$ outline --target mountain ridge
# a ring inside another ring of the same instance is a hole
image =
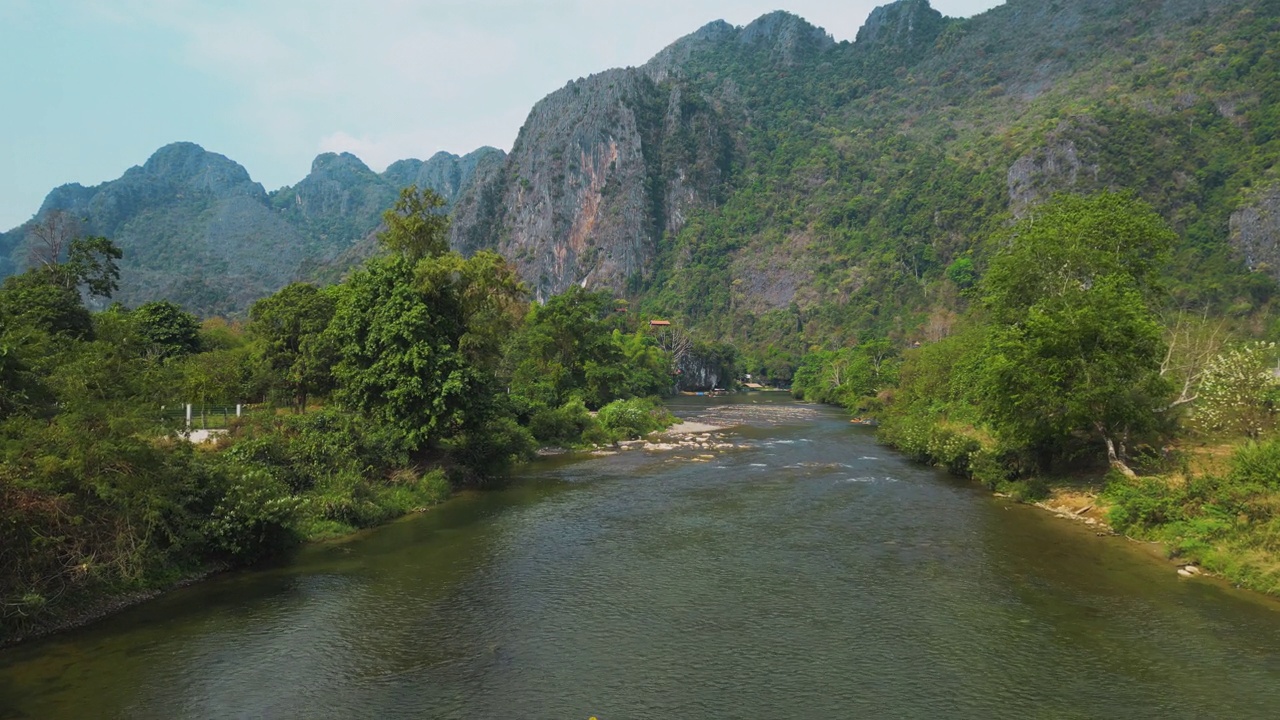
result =
[[[402,160],[378,174],[351,153],[322,153],[316,157],[307,176],[295,184],[268,192],[237,162],[192,142],[180,141],[162,146],[140,165],[126,169],[119,178],[91,186],[70,183],[52,189],[31,221],[0,235],[0,277],[20,271],[26,260],[26,234],[31,226],[52,211],[66,212],[78,221],[82,233],[109,236],[125,251],[118,299],[128,305],[159,299],[169,299],[205,314],[239,314],[252,302],[291,281],[306,279],[357,245],[378,227],[382,212],[394,201],[403,185],[416,183],[433,189],[451,203],[470,182],[476,166],[506,154],[487,146],[462,156],[440,151],[428,160]]]
[[[792,358],[812,346],[844,343],[870,332],[909,338],[965,302],[950,265],[968,258],[980,273],[988,236],[1054,192],[1130,189],[1155,206],[1181,234],[1179,301],[1258,306],[1262,275],[1280,279],[1280,240],[1273,238],[1277,150],[1280,71],[1269,40],[1280,40],[1277,0],[1082,0],[1070,3],[1015,0],[968,19],[945,18],[925,0],[900,0],[873,10],[854,41],[838,41],[798,16],[779,10],[740,27],[716,20],[672,42],[639,67],[610,69],[571,81],[533,106],[509,154],[496,150],[394,163],[379,176],[353,156],[321,156],[300,183],[265,194],[282,236],[309,249],[291,278],[334,276],[377,250],[369,235],[397,187],[412,181],[430,186],[452,203],[451,244],[465,253],[493,249],[509,257],[538,299],[576,285],[612,289],[646,312],[677,317],[708,335]],[[263,196],[236,174],[209,169],[191,180],[236,188],[241,216]],[[95,200],[90,189],[65,186],[52,192],[45,202],[85,208]],[[240,312],[250,293],[241,300],[196,305],[202,311]]]

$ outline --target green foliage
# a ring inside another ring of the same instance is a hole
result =
[[[508,470],[514,464],[532,459],[537,444],[529,429],[522,426],[513,418],[505,416],[494,416],[481,423],[475,423],[448,439],[446,446],[450,453],[461,465],[454,474],[460,484],[482,484],[497,475]]]
[[[1240,448],[1234,456],[1232,469],[1228,477],[1229,481],[1238,486],[1246,487],[1255,492],[1272,491],[1280,491],[1280,439],[1272,439],[1261,443],[1249,443]]]
[[[1019,323],[1045,300],[1067,296],[1099,286],[1131,288],[1146,299],[1156,294],[1158,273],[1177,238],[1164,220],[1147,204],[1130,195],[1106,192],[1090,196],[1060,195],[1035,209],[1032,214],[995,240],[998,248],[983,279],[983,300],[995,323]]]
[[[1060,196],[1012,229],[1004,248],[992,260],[981,289],[991,323],[982,352],[971,359],[965,373],[971,383],[973,403],[1000,436],[1036,452],[1046,459],[1070,459],[1080,451],[1075,438],[1088,438],[1099,448],[1158,430],[1170,389],[1159,368],[1166,349],[1156,316],[1146,298],[1157,266],[1173,239],[1171,231],[1149,208],[1127,196],[1106,193],[1091,197]]]
[[[590,412],[579,398],[575,398],[556,408],[540,408],[532,414],[528,426],[534,438],[541,443],[549,445],[570,445],[578,442],[594,422]]]
[[[251,305],[249,332],[260,341],[264,360],[279,380],[278,384],[288,387],[292,405],[299,411],[305,410],[309,396],[329,390],[332,385],[332,367],[338,357],[333,335],[326,332],[335,312],[337,291],[322,291],[309,283],[293,283],[271,296]]]
[[[79,339],[90,336],[92,332],[92,321],[75,288],[60,282],[60,274],[48,267],[40,267],[5,279],[0,288],[0,322],[9,332],[30,331]]]
[[[1280,563],[1275,562],[1280,549],[1280,452],[1280,439],[1274,439],[1242,446],[1234,453],[1230,470],[1223,476],[1192,477],[1184,481],[1155,477],[1130,479],[1112,472],[1103,497],[1112,505],[1108,519],[1118,531],[1144,538],[1166,542],[1175,553],[1200,563],[1208,570],[1221,573],[1234,582],[1265,592],[1280,592]]]
[[[976,274],[972,259],[966,256],[957,259],[947,266],[945,273],[947,278],[953,282],[958,287],[962,289],[966,289],[974,285],[976,278]]]
[[[119,272],[117,261],[124,257],[121,249],[108,239],[100,236],[76,238],[70,244],[66,261],[60,269],[72,280],[72,284],[76,289],[83,285],[91,295],[109,299],[118,288]]]
[[[449,216],[442,210],[448,205],[446,201],[429,188],[419,190],[415,185],[403,189],[393,207],[383,214],[384,229],[378,236],[379,243],[386,249],[413,262],[426,258],[442,255],[449,251],[448,240]]]
[[[1106,489],[1105,498],[1112,506],[1108,514],[1108,521],[1120,532],[1148,529],[1157,526],[1184,520],[1187,497],[1184,490],[1171,486],[1165,479],[1158,477],[1149,477],[1129,479],[1114,473]]]
[[[301,501],[291,494],[287,486],[263,470],[249,470],[232,478],[210,516],[204,531],[216,550],[232,561],[242,562],[259,560],[296,544],[299,539],[294,529]]]
[[[340,295],[332,326],[340,358],[333,371],[338,384],[336,398],[346,407],[399,430],[414,448],[423,448],[461,427],[472,402],[482,395],[482,378],[457,349],[466,326],[459,299],[451,286],[421,287],[416,281],[414,264],[402,257],[376,259],[351,276]]]
[[[843,406],[852,411],[865,409],[879,392],[897,383],[900,360],[896,351],[885,339],[865,342],[856,346],[839,350],[814,352],[805,357],[792,379],[792,392],[795,397],[802,400]]]
[[[613,401],[600,409],[597,419],[604,431],[613,439],[635,439],[669,426],[674,419],[657,400],[642,398],[632,398]]]
[[[150,356],[163,360],[191,354],[199,350],[199,322],[195,316],[168,300],[161,300],[143,304],[131,313],[136,332],[145,345]]]
[[[556,408],[578,396],[589,408],[599,408],[616,398],[645,396],[664,392],[669,384],[670,358],[641,333],[625,334],[612,327],[613,297],[605,292],[589,292],[575,285],[565,292],[531,308],[522,329],[510,339],[506,353],[511,392],[522,403],[533,407]]]

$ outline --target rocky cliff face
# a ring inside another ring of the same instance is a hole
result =
[[[1230,221],[1230,242],[1243,258],[1247,266],[1252,270],[1266,273],[1280,282],[1280,184],[1269,188],[1258,195],[1249,203],[1232,214]]]
[[[946,20],[941,13],[932,8],[927,0],[900,0],[893,3],[875,8],[857,33],[856,43],[867,51],[914,54],[919,55],[930,49],[946,24]]]
[[[1075,191],[1089,191],[1098,189],[1100,166],[1090,157],[1097,151],[1091,135],[1099,130],[1095,127],[1090,128],[1091,132],[1082,132],[1081,121],[1064,121],[1048,135],[1044,144],[1019,158],[1007,171],[1007,184],[1011,211],[1015,217],[1022,217],[1029,208],[1058,192]]]
[[[736,99],[731,81],[710,89],[685,77],[689,62],[700,53],[730,45],[737,52],[763,56],[782,68],[835,46],[831,36],[795,16],[780,12],[767,15],[741,29],[717,21],[674,43],[641,68],[612,70],[575,81],[535,105],[503,167],[493,169],[459,198],[452,231],[452,245],[464,252],[493,248],[514,262],[536,297],[546,297],[575,284],[620,290],[636,286],[651,270],[661,239],[680,233],[693,211],[716,206],[722,199],[735,159],[741,151],[737,138],[749,120],[746,108]]]
[[[501,163],[507,154],[497,148],[483,147],[463,156],[440,151],[426,161],[411,159],[398,161],[392,164],[382,173],[382,177],[397,189],[414,185],[423,188],[430,188],[452,205],[463,191],[470,185],[478,169]]]
[[[680,86],[657,83],[641,69],[614,70],[574,82],[540,102],[531,113],[503,167],[491,169],[460,201],[454,220],[453,245],[464,251],[492,248],[513,260],[538,297],[546,297],[575,284],[622,289],[629,278],[641,276],[648,270],[662,234],[679,231],[691,209],[710,201],[727,172],[731,144],[727,124],[717,109],[700,98],[688,98]]]

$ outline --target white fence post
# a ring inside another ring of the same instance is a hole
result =
[[[188,402],[185,406],[185,418],[186,428],[189,433],[192,425],[192,404]]]

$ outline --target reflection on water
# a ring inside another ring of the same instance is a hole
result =
[[[1280,702],[1280,615],[1273,604],[1208,583],[1179,581],[1171,567],[1114,538],[1097,539],[1085,529],[1034,510],[998,501],[975,488],[896,458],[834,412],[748,396],[730,403],[700,399],[676,404],[677,413],[731,428],[736,446],[701,464],[693,453],[632,451],[587,460],[551,459],[533,467],[509,490],[466,496],[433,511],[342,544],[309,548],[285,568],[228,575],[141,606],[91,628],[0,653],[0,717],[538,718],[1045,717],[1272,717]]]

